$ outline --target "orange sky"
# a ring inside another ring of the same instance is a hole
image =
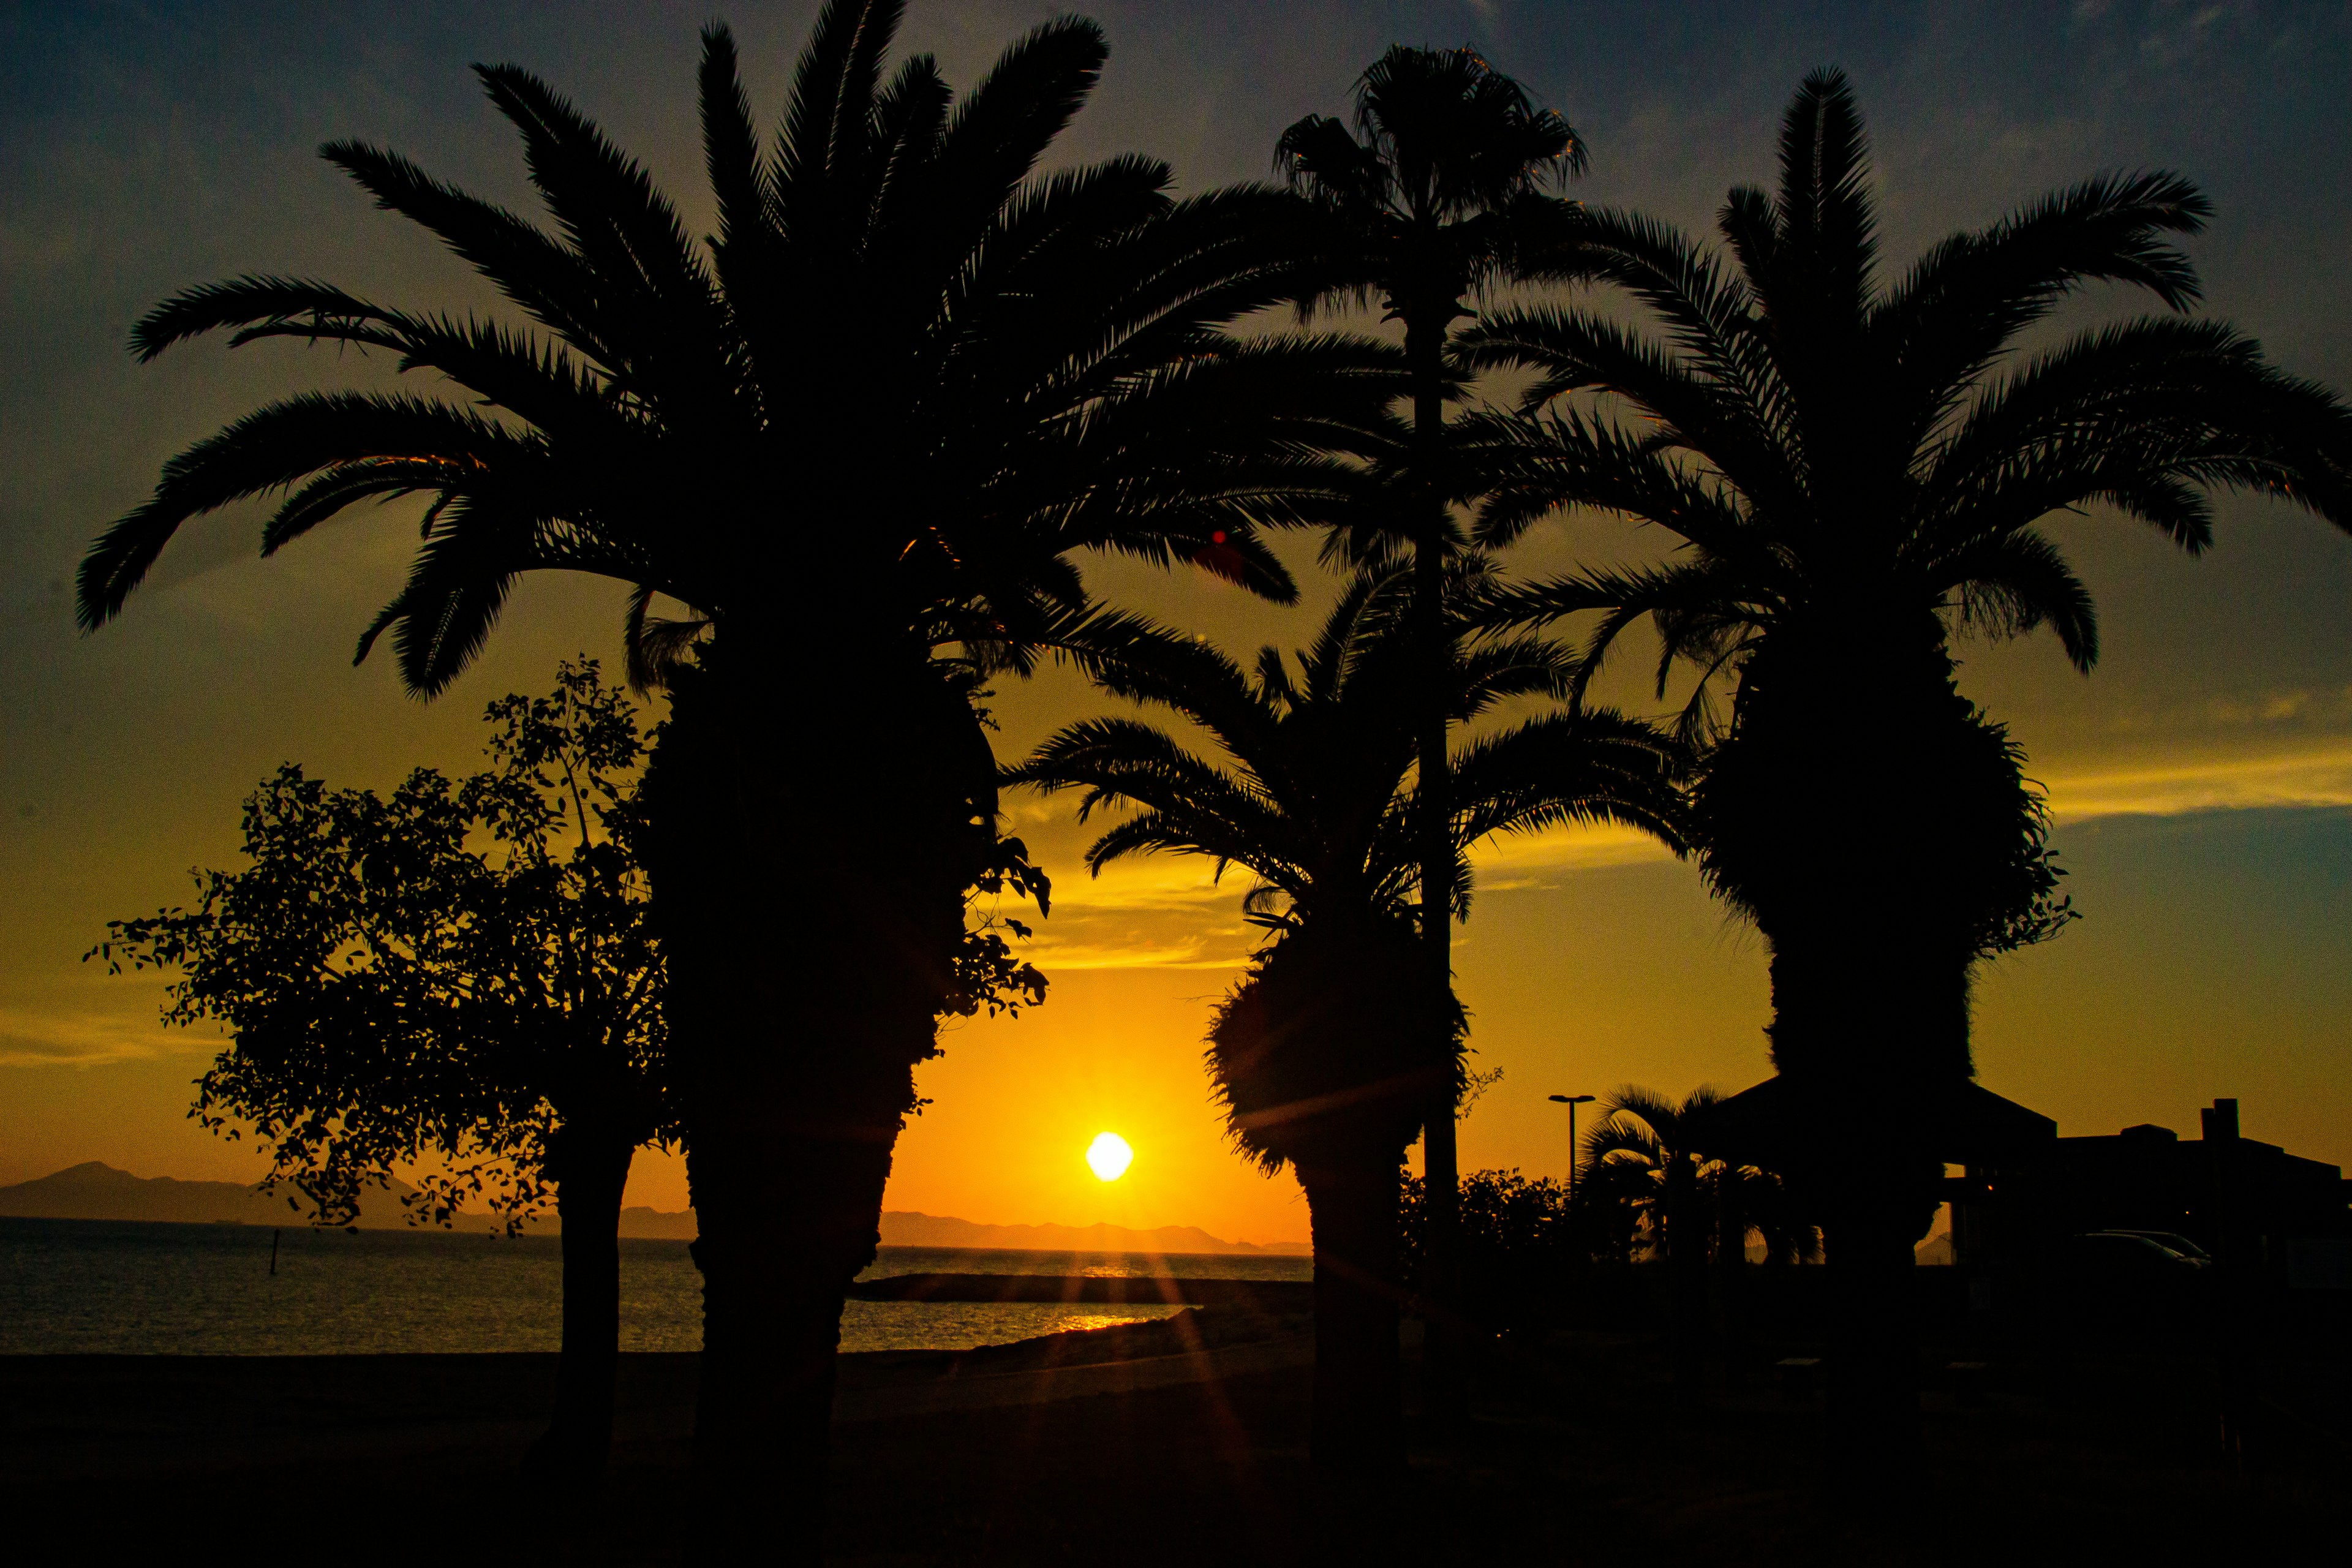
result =
[[[245,268],[317,273],[406,304],[483,303],[461,269],[320,169],[308,149],[332,133],[378,137],[504,199],[521,200],[509,142],[462,79],[466,60],[516,57],[575,92],[700,213],[690,97],[693,18],[629,11],[557,37],[463,9],[418,8],[340,31],[194,11],[27,36],[0,110],[0,1184],[95,1158],[146,1174],[252,1179],[259,1161],[184,1120],[201,1047],[155,1027],[153,989],[78,963],[106,921],[183,898],[188,867],[231,863],[240,797],[285,759],[337,783],[388,786],[413,765],[472,766],[488,699],[544,687],[563,655],[614,652],[619,592],[583,580],[532,583],[516,598],[480,667],[430,707],[403,698],[387,660],[350,668],[351,641],[399,580],[415,537],[402,512],[352,518],[268,563],[251,561],[254,512],[189,529],[119,625],[90,639],[71,633],[67,586],[83,540],[144,494],[163,457],[266,395],[378,374],[282,344],[230,354],[204,343],[136,369],[120,349],[128,321],[171,288]],[[1808,19],[1701,27],[1649,6],[1586,6],[1571,37],[1549,7],[1330,8],[1324,27],[1274,27],[1260,8],[1108,6],[1113,68],[1071,151],[1091,156],[1138,145],[1171,156],[1188,187],[1256,174],[1287,119],[1341,104],[1350,75],[1394,36],[1472,37],[1578,122],[1595,150],[1584,194],[1703,226],[1728,183],[1769,174],[1771,122],[1804,68],[1834,58],[1853,71],[1876,139],[1891,258],[2096,168],[2171,163],[2206,184],[2219,215],[2195,246],[2213,311],[2240,321],[2294,372],[2352,385],[2339,258],[2352,249],[2347,24],[2267,22],[2251,11],[2192,26],[2131,11],[1956,20],[1938,7],[1828,6]],[[1969,652],[1963,686],[2013,726],[2051,792],[2082,921],[2054,944],[2000,964],[1979,987],[1978,1053],[1984,1082],[2089,1133],[2149,1120],[2193,1133],[2199,1103],[2238,1094],[2248,1133],[2328,1161],[2352,1161],[2352,542],[2284,510],[2231,501],[2205,563],[2096,515],[2056,530],[2101,601],[2107,652],[2095,679],[2076,678],[2047,641]],[[890,1205],[1001,1222],[1191,1224],[1242,1240],[1303,1239],[1296,1184],[1262,1178],[1225,1149],[1198,1064],[1203,1018],[1245,949],[1238,880],[1215,890],[1184,862],[1138,862],[1090,884],[1066,811],[1022,800],[1014,822],[1058,878],[1035,956],[1055,980],[1048,1005],[1017,1021],[962,1025],[920,1079],[933,1103],[903,1138]],[[1464,1126],[1465,1165],[1564,1171],[1566,1116],[1547,1093],[1745,1085],[1764,1074],[1761,950],[1708,903],[1693,872],[1631,842],[1556,839],[1493,851],[1458,961],[1480,1065],[1506,1071]],[[1089,570],[1097,590],[1240,648],[1307,637],[1320,605],[1276,611],[1213,583],[1118,566]],[[917,6],[905,34],[961,80],[1049,6]],[[1005,757],[1100,703],[1061,671],[1000,694]],[[806,6],[737,16],[759,101],[772,110]],[[1645,540],[1591,519],[1538,531],[1528,563],[1642,555]],[[1133,1171],[1106,1186],[1082,1163],[1087,1142],[1108,1128],[1133,1142]],[[630,1201],[683,1205],[677,1162],[646,1159]]]

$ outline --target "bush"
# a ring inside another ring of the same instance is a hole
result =
[[[1552,1179],[1528,1180],[1517,1170],[1490,1171],[1465,1174],[1460,1184],[1460,1239],[1464,1289],[1473,1315],[1514,1331],[1541,1329],[1558,1321],[1574,1273],[1594,1261],[1592,1226],[1571,1207],[1567,1187]],[[1419,1291],[1424,1279],[1424,1194],[1420,1178],[1402,1176],[1402,1267],[1408,1289]]]

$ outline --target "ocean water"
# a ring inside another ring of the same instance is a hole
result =
[[[560,1347],[560,1240],[429,1231],[321,1231],[290,1228],[277,1233],[276,1274],[269,1272],[273,1231],[259,1226],[0,1218],[0,1353],[285,1354],[551,1351]],[[1166,1316],[1177,1309],[1163,1306],[849,1301],[844,1313],[843,1350],[959,1349]],[[950,1272],[1310,1279],[1305,1257],[1171,1257],[885,1247],[867,1278],[911,1272]],[[700,1280],[682,1240],[622,1240],[620,1347],[627,1351],[690,1351],[699,1348]]]

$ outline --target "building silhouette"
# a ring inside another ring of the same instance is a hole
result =
[[[1981,1271],[2057,1261],[2070,1239],[2095,1232],[2125,1231],[2181,1237],[2233,1273],[2260,1275],[2276,1285],[2311,1288],[2352,1287],[2342,1276],[2352,1241],[2352,1190],[2338,1166],[2290,1154],[2283,1147],[2241,1135],[2238,1100],[2225,1097],[2200,1111],[2200,1137],[2184,1140],[2171,1128],[2142,1123],[2105,1136],[2055,1137],[1998,1165],[1971,1165],[1951,1187],[1955,1261],[1965,1269]]]

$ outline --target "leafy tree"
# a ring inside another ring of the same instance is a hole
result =
[[[1654,221],[1621,212],[1581,210],[1556,268],[1623,290],[1659,329],[1651,336],[1580,306],[1502,312],[1465,340],[1465,364],[1533,370],[1528,416],[1479,420],[1482,541],[1498,545],[1554,508],[1590,506],[1658,525],[1678,542],[1661,565],[1576,573],[1497,595],[1503,625],[1596,616],[1580,653],[1580,690],[1643,620],[1659,636],[1658,676],[1696,675],[1684,731],[1708,746],[1693,802],[1702,868],[1716,891],[1759,928],[1770,951],[1772,1061],[1819,1115],[1774,1157],[1822,1217],[1838,1300],[1830,1384],[1839,1452],[1864,1467],[1893,1463],[1916,1439],[1905,1279],[1948,1150],[1923,1147],[1922,1134],[1969,1075],[1969,978],[1983,959],[2053,934],[2071,915],[2046,851],[2046,822],[2014,742],[1957,689],[1953,640],[1965,632],[2006,638],[2047,626],[2084,672],[2099,650],[2093,601],[2042,522],[2097,503],[2150,524],[2192,554],[2211,539],[2210,489],[2249,489],[2352,526],[2352,416],[2332,394],[2270,368],[2254,343],[2222,324],[2168,316],[2104,325],[2021,358],[2017,342],[2087,282],[2116,282],[2183,312],[2199,296],[2193,268],[2168,237],[2201,228],[2208,205],[2189,183],[2166,173],[2100,177],[1936,245],[1893,285],[1881,284],[1863,123],[1843,75],[1810,77],[1783,120],[1779,192],[1735,188],[1719,215],[1729,262]]]
[[[1459,1259],[1466,1299],[1476,1303],[1480,1313],[1513,1331],[1537,1331],[1554,1322],[1580,1272],[1595,1260],[1591,1226],[1580,1221],[1580,1193],[1573,1204],[1568,1187],[1550,1178],[1529,1180],[1517,1171],[1486,1170],[1465,1174],[1459,1192]],[[1410,1289],[1426,1289],[1426,1187],[1422,1179],[1405,1174],[1401,1206],[1402,1278]]]
[[[92,953],[110,968],[176,970],[164,1017],[176,1026],[220,1025],[230,1041],[201,1079],[193,1116],[231,1140],[248,1127],[272,1157],[265,1186],[292,1185],[327,1225],[355,1219],[364,1187],[422,1162],[412,1218],[446,1226],[467,1200],[485,1197],[512,1233],[552,1199],[562,1224],[562,1351],[555,1418],[534,1461],[566,1478],[594,1475],[610,1443],[618,1316],[617,1219],[635,1150],[675,1142],[679,1131],[661,1001],[665,965],[649,922],[634,788],[644,748],[632,705],[585,660],[563,666],[549,697],[507,697],[488,705],[490,769],[459,781],[420,768],[389,795],[328,786],[289,763],[245,803],[243,869],[200,873],[196,904],[118,922]]]
[[[1486,1313],[1511,1329],[1537,1329],[1556,1322],[1567,1300],[1592,1284],[1590,1269],[1629,1267],[1639,1254],[1665,1258],[1662,1169],[1652,1157],[1622,1157],[1581,1163],[1573,1187],[1553,1179],[1528,1179],[1516,1170],[1466,1173],[1461,1187],[1461,1259],[1470,1298]],[[1690,1179],[1685,1235],[1700,1236],[1699,1256],[1710,1256],[1719,1271],[1744,1262],[1748,1234],[1761,1233],[1767,1263],[1790,1263],[1818,1255],[1818,1232],[1801,1223],[1779,1177],[1753,1166],[1699,1160]],[[1416,1289],[1425,1276],[1425,1208],[1423,1183],[1407,1174],[1402,1193],[1402,1279]]]
[[[1032,885],[1018,842],[997,838],[992,758],[971,695],[986,671],[1020,668],[1088,612],[1073,552],[1092,548],[1203,566],[1277,598],[1294,591],[1257,530],[1313,521],[1362,486],[1355,467],[1315,452],[1367,426],[1395,387],[1385,352],[1327,338],[1243,344],[1217,325],[1296,293],[1281,233],[1301,204],[1270,187],[1172,199],[1168,168],[1140,156],[1035,172],[1097,80],[1107,51],[1094,25],[1067,17],[1033,31],[961,100],[923,55],[884,73],[901,9],[895,0],[828,0],[800,60],[780,132],[763,147],[723,27],[705,33],[700,107],[719,232],[700,248],[645,173],[561,95],[512,66],[479,70],[491,100],[516,127],[551,228],[441,183],[397,154],[347,141],[325,149],[382,206],[422,224],[495,285],[530,324],[402,311],[314,280],[255,276],[188,290],[152,312],[133,335],[142,357],[208,331],[372,349],[462,387],[467,402],[361,392],[299,395],[261,408],[170,461],[153,496],[95,543],[79,575],[82,624],[110,619],[184,520],[251,496],[289,491],[263,532],[269,552],[363,498],[429,495],[425,539],[408,580],[360,644],[390,631],[404,680],[425,695],[446,689],[482,645],[521,573],[577,570],[627,583],[633,674],[671,685],[672,714],[647,778],[645,858],[656,885],[706,1292],[698,1458],[712,1481],[697,1519],[719,1551],[737,1539],[814,1552],[842,1292],[872,1256],[891,1152],[941,1013],[961,1007],[969,890]]]
[[[1413,552],[1423,687],[1413,700],[1421,799],[1420,851],[1422,971],[1433,995],[1450,996],[1451,797],[1446,710],[1457,680],[1450,667],[1456,654],[1444,602],[1449,559],[1462,542],[1447,505],[1445,404],[1455,379],[1446,348],[1454,323],[1472,313],[1468,295],[1529,270],[1528,259],[1564,220],[1565,205],[1541,189],[1582,169],[1584,148],[1560,115],[1534,106],[1518,85],[1467,47],[1440,50],[1394,46],[1357,81],[1352,130],[1339,119],[1311,114],[1287,128],[1276,146],[1276,165],[1325,218],[1307,304],[1380,301],[1387,318],[1402,325],[1412,414],[1391,499],[1360,513],[1346,549],[1360,562],[1386,562],[1401,545]],[[1432,1237],[1441,1261],[1453,1227],[1458,1180],[1454,1100],[1439,1097],[1425,1114],[1424,1163],[1433,1187]],[[1431,1281],[1442,1301],[1459,1295],[1443,1261]],[[1443,1366],[1446,1333],[1433,1331],[1429,1353]]]
[[[1215,1013],[1207,1065],[1237,1145],[1270,1174],[1290,1165],[1307,1197],[1316,1253],[1317,1366],[1312,1450],[1318,1467],[1377,1470],[1401,1464],[1396,1318],[1398,1167],[1433,1093],[1459,1091],[1464,1016],[1449,987],[1433,1019],[1408,902],[1420,868],[1416,800],[1405,786],[1416,743],[1408,695],[1419,686],[1409,578],[1364,571],[1352,581],[1297,665],[1268,647],[1248,669],[1194,638],[1137,627],[1115,656],[1094,656],[1093,674],[1107,691],[1189,719],[1215,742],[1207,755],[1141,718],[1092,719],[1060,731],[1006,778],[1052,790],[1081,789],[1080,821],[1103,805],[1135,807],[1087,850],[1089,868],[1150,850],[1202,855],[1255,874],[1244,910],[1271,938]],[[1535,719],[1466,743],[1454,757],[1447,882],[1458,910],[1469,900],[1466,848],[1488,835],[1570,821],[1628,822],[1678,844],[1668,751],[1647,727],[1597,710]],[[1506,700],[1551,689],[1558,655],[1534,639],[1496,639],[1455,660],[1448,722],[1467,722]]]

